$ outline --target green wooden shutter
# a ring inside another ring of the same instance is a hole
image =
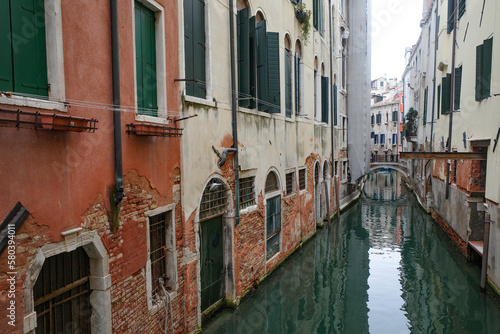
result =
[[[459,20],[462,17],[465,12],[466,6],[466,0],[458,0],[459,2]]]
[[[268,101],[270,104],[268,111],[270,113],[280,113],[280,73],[279,50],[279,33],[275,32],[267,32],[267,51],[268,73],[268,86],[269,90]]]
[[[12,48],[10,40],[11,36],[10,11],[9,1],[0,1],[0,64],[2,64],[0,67],[0,90],[5,91],[14,91],[12,64],[13,64],[12,53]]]
[[[249,30],[249,10],[247,6],[237,13],[237,25],[238,31],[237,35],[238,65],[238,90],[240,100],[238,102],[240,106],[246,107],[250,106],[250,101],[248,98],[250,94],[250,54],[249,49],[250,45]]]
[[[447,73],[447,76],[442,78],[442,101],[441,99],[442,107],[442,114],[449,114],[450,110],[450,91],[451,75]]]
[[[321,91],[322,111],[322,122],[328,123],[328,115],[329,107],[328,109],[329,99],[329,78],[327,77],[321,77]]]
[[[194,96],[202,98],[206,98],[206,84],[205,51],[205,5],[204,0],[193,0],[193,24],[194,40],[193,38],[194,46],[193,48],[194,52],[194,75],[196,80],[194,92]]]
[[[482,81],[483,65],[483,45],[478,45],[476,48],[476,72],[475,93],[475,100],[479,102],[482,98],[482,87],[483,79]]]
[[[252,16],[249,20],[249,75],[250,95],[255,98],[257,98],[257,46],[256,27],[256,23],[255,16]],[[252,99],[249,104],[249,108],[253,109],[256,108],[256,100]]]
[[[291,71],[291,58],[290,51],[286,49],[285,50],[285,99],[286,117],[291,117],[292,111],[292,92]]]
[[[319,0],[313,0],[313,25],[318,31],[319,27]]]
[[[13,79],[14,87],[14,91],[34,95],[48,96],[47,64],[46,51],[45,26],[45,18],[44,5],[43,1],[10,1],[11,17],[16,19],[11,20],[12,34]]]
[[[337,98],[338,100],[337,93],[337,86],[335,82],[334,85],[333,95],[334,107],[334,119],[333,121],[334,125],[337,125],[337,121],[338,115],[337,117],[338,111],[338,107]],[[372,125],[374,121],[374,120],[372,114],[371,120]]]
[[[449,34],[453,31],[454,21],[454,0],[448,0],[448,18],[447,23],[448,21],[447,28],[447,33]]]
[[[267,35],[266,22],[264,19],[263,21],[256,23],[257,49],[257,97],[259,101],[258,106],[258,110],[263,111],[267,111],[268,107],[267,103],[269,94],[268,79],[268,72],[267,49],[268,45],[267,40]]]
[[[459,110],[460,108],[461,91],[462,75],[462,67],[459,67],[455,69],[455,76],[454,95],[454,110]]]
[[[135,8],[135,28],[137,87],[137,105],[139,113],[157,117],[157,92],[156,69],[156,56],[155,33],[155,16],[153,12],[140,3],[136,1],[134,6]]]
[[[295,97],[295,113],[298,115],[300,112],[300,59],[297,53],[295,53],[295,57],[294,62],[295,66],[294,67],[294,71]]]
[[[441,118],[440,117],[441,103],[441,85],[438,85],[437,90],[437,119]]]
[[[184,31],[185,53],[185,70],[186,88],[186,94],[192,96],[206,98],[205,69],[205,27],[204,0],[184,0]],[[197,80],[195,81],[188,81],[190,80]]]
[[[482,76],[482,99],[490,97],[491,81],[492,59],[492,49],[493,37],[484,41],[482,59],[483,57]]]
[[[426,86],[424,93],[424,104],[423,121],[423,125],[425,125],[427,121],[427,113],[428,95],[428,89]]]
[[[298,2],[298,0],[290,0],[292,3],[297,4]]]

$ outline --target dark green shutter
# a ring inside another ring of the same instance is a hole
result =
[[[337,117],[338,112],[337,93],[337,86],[335,82],[334,84],[334,88],[333,92],[334,96],[333,95],[334,107],[334,119],[333,121],[334,125],[337,125],[337,121],[338,115]],[[373,123],[373,114],[372,116],[372,125]]]
[[[466,0],[458,0],[459,2],[459,18],[461,18],[465,12],[466,6]]]
[[[475,100],[479,102],[482,98],[482,84],[483,62],[483,45],[478,45],[476,48],[476,71]]]
[[[249,73],[250,95],[255,98],[257,98],[257,48],[256,25],[255,16],[252,16],[249,20]],[[253,109],[257,106],[255,99],[250,100],[249,108]]]
[[[192,96],[206,98],[205,69],[205,27],[204,0],[184,0],[184,30],[185,52],[185,70],[186,88],[186,94]]]
[[[371,118],[371,125],[374,125],[374,116],[372,113]]]
[[[459,67],[455,69],[455,76],[454,95],[454,110],[459,110],[460,108],[461,91],[462,75],[462,67]]]
[[[285,99],[286,117],[291,117],[292,111],[292,92],[291,71],[291,58],[290,51],[286,49],[285,50]]]
[[[12,63],[12,51],[10,39],[11,35],[10,10],[9,1],[5,1],[1,0],[0,3],[0,72],[0,90],[5,91],[14,91]]]
[[[156,56],[155,33],[155,16],[153,12],[137,1],[135,3],[135,31],[136,53],[137,91],[137,105],[139,113],[153,116],[157,116],[157,92],[156,69]]]
[[[12,34],[13,79],[14,87],[14,91],[35,95],[48,96],[47,64],[46,51],[45,26],[45,14],[43,1],[17,1],[10,1],[11,17],[16,19],[11,20]],[[4,2],[8,0],[1,0]]]
[[[295,113],[298,115],[300,112],[300,59],[297,53],[295,53],[295,60],[294,62],[295,66],[294,70],[295,82],[294,80],[295,88]]]
[[[257,98],[259,101],[258,106],[258,110],[263,111],[267,111],[268,107],[267,103],[269,94],[268,79],[267,44],[267,36],[266,21],[264,20],[256,24],[257,48]]]
[[[451,79],[451,75],[447,73],[447,76],[442,78],[442,98],[441,102],[442,106],[442,110],[441,111],[443,115],[445,114],[449,114],[450,110],[450,92],[451,86],[450,88]]]
[[[449,34],[453,31],[454,21],[454,0],[448,0],[448,18],[447,23],[448,21],[447,28],[447,33]]]
[[[329,99],[329,78],[327,77],[321,77],[321,91],[322,111],[322,122],[328,123],[328,119],[329,119],[328,115],[329,107],[328,109]]]
[[[437,119],[441,118],[440,117],[441,103],[441,85],[438,85],[437,90]]]
[[[319,0],[313,0],[313,25],[318,31],[319,27]]]
[[[248,98],[250,94],[250,54],[249,49],[250,45],[249,32],[249,10],[247,6],[237,13],[237,25],[238,31],[237,35],[238,57],[238,78],[239,106],[247,107],[250,106],[250,101]]]
[[[427,121],[427,113],[428,95],[428,89],[426,86],[424,93],[424,104],[423,121],[423,125],[425,125]]]
[[[280,77],[279,46],[279,33],[275,32],[267,32],[267,51],[268,73],[268,86],[269,90],[268,101],[270,105],[268,111],[270,113],[280,113]]]
[[[298,2],[298,0],[290,0],[292,3],[297,4]]]
[[[483,53],[482,55],[483,59],[482,74],[482,99],[490,97],[491,81],[492,59],[492,49],[493,37],[484,41],[483,48]]]

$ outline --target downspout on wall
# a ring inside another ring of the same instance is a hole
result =
[[[236,73],[235,64],[236,60],[235,53],[235,34],[234,27],[235,29],[234,10],[234,0],[229,0],[229,10],[230,18],[229,22],[230,26],[230,51],[231,73],[231,86],[232,96],[231,100],[232,112],[232,127],[233,147],[235,150],[233,159],[235,191],[235,227],[239,224],[240,217],[239,210],[240,205],[239,200],[240,187],[239,182],[239,171],[238,148],[237,116],[236,82]]]
[[[437,48],[438,44],[437,42],[439,30],[439,28],[437,25],[437,21],[439,5],[439,1],[436,1],[435,18],[435,25],[436,25],[435,29],[434,52],[434,63],[433,86],[433,93],[432,108],[431,127],[430,150],[432,153],[434,150],[434,142],[433,144],[434,136],[435,109],[436,91],[436,80],[437,58]],[[432,21],[431,19],[431,23],[432,25]]]
[[[121,109],[120,86],[119,63],[119,58],[118,7],[117,0],[110,0],[111,24],[111,37],[112,59],[112,79],[113,101],[113,115],[114,137],[114,150],[115,172],[115,186],[116,194],[114,200],[115,207],[118,206],[123,198],[123,176],[122,153],[121,128]]]

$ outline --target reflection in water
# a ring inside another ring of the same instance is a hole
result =
[[[205,333],[500,333],[500,311],[490,298],[479,292],[479,269],[469,266],[448,239],[426,214],[420,210],[412,196],[407,196],[398,173],[393,172],[371,174],[367,181],[364,197],[354,206],[342,215],[341,221],[328,226],[279,268],[248,298],[235,310],[226,310],[203,329]]]

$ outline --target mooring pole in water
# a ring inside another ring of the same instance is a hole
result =
[[[485,214],[484,229],[483,253],[482,257],[481,276],[481,281],[480,283],[481,291],[484,292],[486,287],[487,277],[488,255],[489,243],[490,227],[490,223],[492,223],[492,221],[490,221],[490,215],[487,211]]]

